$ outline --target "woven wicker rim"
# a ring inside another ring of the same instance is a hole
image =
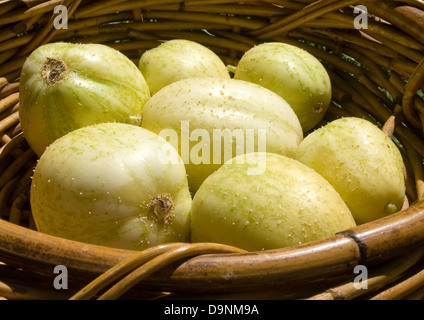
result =
[[[334,99],[343,104],[344,110],[331,106],[330,114],[334,117],[353,115],[384,123],[384,129],[398,137],[405,149],[405,162],[409,184],[410,206],[406,203],[404,211],[390,216],[340,233],[331,238],[295,247],[259,252],[243,252],[239,249],[215,244],[189,244],[181,243],[158,246],[141,253],[86,244],[45,235],[22,226],[8,213],[9,221],[0,219],[0,260],[44,276],[51,276],[52,266],[65,265],[80,278],[80,285],[102,274],[121,263],[144,264],[155,261],[134,275],[131,285],[142,280],[143,288],[148,291],[195,292],[222,293],[262,290],[351,274],[356,265],[378,266],[404,256],[409,266],[423,257],[421,247],[424,242],[423,164],[424,146],[422,135],[424,103],[415,95],[424,83],[424,3],[420,1],[362,1],[378,19],[370,22],[369,32],[359,37],[352,31],[351,20],[344,21],[336,10],[348,8],[350,13],[355,1],[247,1],[242,4],[232,1],[140,1],[136,3],[129,1],[13,1],[0,1],[0,26],[6,26],[0,38],[3,48],[0,52],[0,90],[4,88],[0,102],[0,112],[9,112],[8,116],[0,120],[1,132],[19,123],[18,111],[19,99],[17,78],[26,56],[34,49],[44,43],[77,37],[78,41],[105,42],[126,53],[135,60],[140,51],[158,45],[158,38],[188,37],[213,47],[227,63],[235,64],[239,53],[245,51],[258,42],[271,39],[299,45],[330,64],[330,75],[335,82]],[[32,150],[24,147],[22,152],[13,156],[17,159],[0,176],[1,186],[10,183],[12,189],[22,187],[12,182],[16,173],[26,167],[23,181],[27,181],[31,174],[31,164],[35,159]],[[366,72],[362,69],[297,40],[297,38],[332,46],[338,51],[361,59],[368,68]],[[70,29],[65,32],[53,28],[54,16],[50,13],[57,4],[63,4],[69,9]],[[0,161],[26,143],[18,127],[6,142],[2,142]],[[393,98],[391,102],[371,89],[374,81],[387,89]],[[173,30],[211,28],[217,37]],[[243,15],[252,15],[258,19],[241,19],[237,15],[223,16],[208,13],[237,12],[243,7]],[[337,67],[355,75],[364,87],[359,86],[336,71]],[[104,24],[115,19],[135,21],[131,28],[120,24]],[[142,19],[157,19],[162,21],[157,30]],[[378,62],[394,72],[389,79],[378,67]],[[351,107],[367,100],[370,106],[364,109]],[[375,96],[394,108],[390,111],[382,107]],[[26,195],[20,194],[14,203],[27,203]],[[31,32],[38,19],[43,27],[39,32]],[[117,297],[122,288],[103,297],[108,298]],[[113,42],[128,37],[134,40],[127,42]],[[30,33],[16,38],[17,31]],[[379,20],[390,21],[390,27]],[[370,36],[380,41],[369,41]],[[336,33],[337,28],[347,32]],[[349,292],[349,298],[358,294]]]

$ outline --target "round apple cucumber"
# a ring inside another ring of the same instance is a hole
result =
[[[261,86],[243,80],[211,78],[190,78],[177,81],[163,88],[151,97],[143,109],[142,127],[154,132],[169,141],[179,153],[185,163],[191,190],[195,192],[206,177],[216,170],[225,162],[237,155],[256,151],[271,152],[293,157],[303,137],[302,129],[298,119],[288,103],[277,94]]]
[[[330,78],[326,70],[320,61],[308,52],[296,46],[278,42],[261,43],[247,51],[242,57],[236,67],[234,78],[252,82],[263,86],[275,92],[285,99],[292,107],[299,119],[305,134],[312,129],[322,120],[330,104],[332,93]]]
[[[190,215],[192,200],[188,187],[185,167],[175,150],[168,148],[169,152],[173,152],[176,160],[173,164],[160,162],[158,157],[162,148],[166,148],[167,142],[155,134],[138,126],[119,123],[103,123],[74,130],[53,142],[46,150],[37,163],[32,181],[30,200],[32,212],[37,229],[41,232],[68,239],[111,247],[140,250],[163,243],[178,241],[188,241],[190,229]]]
[[[404,201],[405,193],[404,166],[401,154],[394,142],[383,133],[377,126],[366,120],[354,117],[347,117],[333,121],[309,134],[303,141],[299,147],[295,158],[306,165],[314,169],[330,182],[339,193],[350,209],[357,223],[361,224],[375,220],[396,212],[401,209]]]
[[[173,39],[165,42],[156,47],[144,52],[141,57],[138,66],[144,76],[149,87],[152,95],[167,85],[176,81],[187,78],[196,77],[207,77],[230,78],[230,74],[220,57],[207,47],[199,43],[193,41],[182,39]]]
[[[254,251],[274,249],[302,244],[332,236],[338,232],[355,226],[355,222],[347,206],[332,186],[321,176],[312,169],[291,158],[271,153],[250,153],[232,159],[207,178],[196,193],[193,200],[191,226],[191,242],[216,242],[239,247],[249,251]],[[255,167],[264,167],[264,173],[256,176],[248,173]]]
[[[149,88],[143,76],[135,64],[119,51],[105,45],[97,44],[78,44],[59,42],[42,45],[29,55],[22,68],[20,82],[20,107],[19,114],[23,132],[29,144],[38,156],[44,152],[45,148],[58,138],[71,131],[87,125],[105,122],[119,122],[140,125],[143,106],[150,97]]]

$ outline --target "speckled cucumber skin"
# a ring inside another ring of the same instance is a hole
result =
[[[199,43],[193,41],[182,39],[175,39],[164,42],[160,45],[145,52],[141,57],[138,66],[145,78],[149,86],[152,95],[167,85],[176,81],[192,77],[207,77],[230,78],[230,75],[225,65],[218,55],[208,48]]]
[[[41,155],[46,147],[56,139],[68,132],[87,125],[103,122],[121,122],[139,125],[141,121],[141,114],[144,104],[150,97],[149,88],[143,76],[135,64],[120,52],[107,46],[99,44],[75,44],[58,42],[41,46],[31,53],[22,68],[20,83],[20,120],[24,134],[30,145],[37,154]],[[53,66],[52,72],[47,71]]]
[[[191,190],[195,192],[206,177],[216,170],[226,161],[237,155],[244,153],[247,149],[247,130],[256,134],[252,151],[268,151],[293,157],[304,136],[298,118],[285,100],[271,91],[258,85],[246,81],[231,79],[205,78],[190,78],[177,81],[160,90],[147,102],[143,110],[143,118],[142,127],[159,134],[164,130],[172,130],[178,133],[177,148],[185,163]],[[197,163],[183,154],[181,146],[188,142],[190,151],[198,144],[207,141],[202,141],[202,137],[194,138],[189,141],[183,137],[181,120],[189,125],[190,133],[197,129],[207,133],[211,139],[207,148],[210,155],[209,164],[205,162]],[[237,130],[242,130],[245,140],[246,148],[237,148],[237,140],[231,146],[233,153],[225,159],[225,142],[222,142],[221,149],[214,148],[212,141],[214,134],[214,130],[227,130],[233,132]],[[258,139],[260,130],[264,130],[266,137],[265,143]],[[220,161],[214,164],[213,156],[218,154]]]
[[[193,201],[191,227],[191,241],[196,242],[217,242],[235,246],[251,251],[274,249],[302,244],[332,236],[337,232],[356,226],[354,220],[348,208],[339,195],[329,183],[312,169],[293,159],[281,155],[266,153],[266,160],[258,157],[259,153],[250,153],[233,159],[225,164],[206,179],[195,195]],[[258,165],[258,161],[265,161],[266,169],[262,175],[249,175],[247,170]],[[238,165],[240,158],[244,159]]]
[[[158,153],[167,143],[162,138],[138,126],[116,123],[105,123],[84,127],[67,134],[52,143],[42,155],[36,166],[32,182],[30,198],[34,220],[39,231],[64,238],[107,246],[135,250],[141,250],[154,245],[175,241],[187,241],[189,237],[190,223],[190,213],[192,200],[188,187],[184,163],[163,163],[158,160]],[[154,215],[152,209],[162,207],[166,212],[166,218]],[[162,202],[154,202],[158,199],[167,199]],[[174,149],[175,156],[179,156]]]
[[[305,164],[313,168],[331,183],[340,194],[350,209],[358,224],[369,222],[383,217],[400,210],[403,204],[405,195],[404,168],[401,154],[394,142],[389,138],[376,126],[367,120],[351,117],[336,120],[318,129],[307,136],[299,147],[295,158]]]
[[[312,129],[322,120],[329,106],[331,99],[332,91],[330,79],[326,70],[319,60],[301,48],[288,44],[277,42],[271,42],[258,45],[249,50],[243,55],[238,64],[233,78],[252,82],[263,86],[275,92],[285,99],[292,107],[299,119],[305,134]]]

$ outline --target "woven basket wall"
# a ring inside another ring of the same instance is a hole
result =
[[[2,0],[0,7],[0,296],[8,299],[167,298],[328,299],[422,299],[424,295],[424,206],[423,202],[424,106],[422,92],[424,81],[424,3],[418,0],[386,1],[282,0],[252,1],[210,0],[99,1],[87,0],[26,0],[18,1]],[[388,134],[392,134],[400,146],[406,169],[407,197],[403,210],[386,218],[356,227],[322,241],[279,250],[245,253],[238,249],[215,244],[168,244],[140,252],[101,247],[48,236],[35,231],[29,203],[29,186],[37,158],[26,142],[19,125],[19,81],[20,69],[29,53],[44,43],[62,41],[106,44],[121,51],[136,63],[144,51],[157,46],[161,41],[177,38],[194,40],[214,50],[226,64],[235,65],[243,53],[253,46],[264,41],[277,41],[294,44],[307,50],[321,60],[329,72],[333,88],[333,102],[326,115],[326,122],[346,115],[364,118],[378,125]],[[53,289],[54,268],[57,264],[68,267],[69,287],[66,291]],[[54,8],[62,3],[68,10],[68,28],[54,29]],[[355,288],[356,265],[365,265],[368,271],[368,288]],[[358,3],[366,7],[368,28],[356,29],[354,23],[358,13],[353,10]]]

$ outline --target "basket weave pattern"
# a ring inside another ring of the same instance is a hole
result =
[[[416,0],[396,1],[362,1],[366,26],[360,30],[355,25],[361,12],[355,10],[356,2],[348,0],[245,1],[215,0],[96,1],[92,0],[2,0],[0,7],[0,296],[11,299],[90,298],[99,296],[101,290],[119,278],[124,279],[99,297],[105,299],[119,298],[125,293],[127,297],[148,298],[165,296],[226,298],[333,299],[422,299],[424,295],[424,207],[423,200],[424,114],[424,2]],[[398,142],[404,158],[407,195],[402,212],[340,233],[329,239],[286,249],[247,253],[235,248],[214,244],[168,244],[140,252],[100,247],[47,236],[36,231],[29,206],[29,189],[36,158],[21,132],[19,121],[19,80],[20,70],[27,56],[37,47],[47,42],[103,43],[121,51],[136,63],[144,51],[157,46],[161,41],[178,38],[193,40],[209,47],[219,55],[226,64],[236,65],[242,54],[253,46],[264,41],[278,41],[296,45],[307,50],[322,61],[332,79],[333,101],[325,117],[326,122],[345,116],[363,117],[378,125]],[[71,275],[68,290],[58,291],[52,287],[55,265],[65,265]],[[356,289],[353,282],[357,264],[368,267],[368,288]],[[67,26],[58,28],[56,23],[65,17],[53,12],[59,4],[67,9]]]

